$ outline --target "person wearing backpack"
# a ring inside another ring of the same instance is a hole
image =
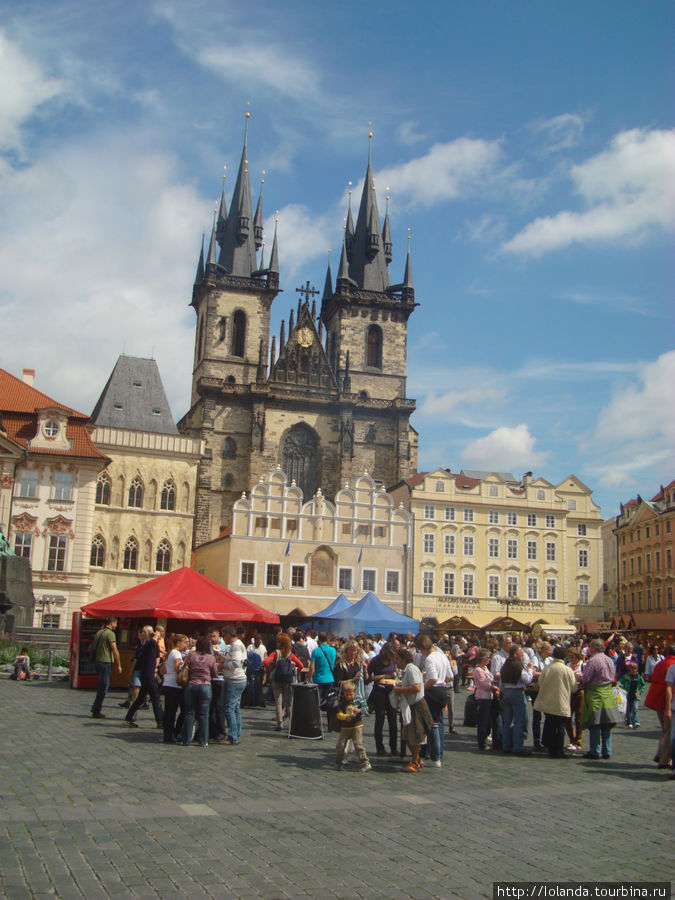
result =
[[[276,730],[281,731],[283,727],[283,721],[289,714],[290,706],[291,688],[295,675],[294,669],[300,672],[303,667],[302,663],[292,651],[292,646],[290,636],[283,632],[277,635],[277,649],[268,655],[265,661],[275,701],[276,721]]]

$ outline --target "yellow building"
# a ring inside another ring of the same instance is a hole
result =
[[[94,444],[111,460],[108,466],[97,478],[90,555],[91,599],[96,600],[136,585],[159,574],[190,564],[197,472],[202,446],[201,441],[179,434],[173,421],[155,360],[121,356],[92,414]]]
[[[533,479],[529,472],[519,483],[510,473],[464,472],[455,475],[445,468],[413,476],[389,489],[395,501],[411,511],[414,521],[413,589],[413,616],[435,617],[440,621],[461,614],[480,627],[506,613],[527,624],[539,622],[558,627],[558,632],[573,631],[578,618],[598,618],[597,607],[602,605],[602,573],[601,512],[591,497],[591,491],[572,475],[556,486],[542,478]]]
[[[234,503],[232,525],[218,538],[195,548],[195,567],[199,572],[241,594],[252,601],[281,615],[293,613],[307,617],[324,608],[341,592],[353,603],[370,590],[396,612],[410,614],[410,604],[407,600],[409,559],[412,531],[410,513],[394,504],[393,498],[366,473],[357,478],[353,486],[347,484],[337,492],[334,503],[327,500],[319,489],[307,502],[294,482],[289,485],[283,470],[277,469]]]

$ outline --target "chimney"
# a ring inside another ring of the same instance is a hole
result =
[[[532,479],[532,475],[533,475],[532,471],[530,471],[523,474],[521,483],[523,487],[525,487],[529,485]]]
[[[23,382],[32,387],[33,387],[35,375],[35,369],[23,368]]]

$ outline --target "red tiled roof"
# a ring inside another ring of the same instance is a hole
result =
[[[667,494],[675,487],[675,480],[673,480],[655,495],[651,500],[651,502],[655,502],[664,499],[664,493]]]
[[[59,403],[52,398],[34,388],[5,370],[0,368],[0,412],[33,413],[38,409],[49,407],[54,407],[64,410],[74,416],[87,419],[88,417],[63,404]]]
[[[462,488],[471,488],[476,486],[481,483],[480,479],[476,479],[468,477],[463,475],[458,474],[453,476],[457,487]]]

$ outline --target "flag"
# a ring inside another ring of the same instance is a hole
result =
[[[291,543],[289,539],[285,553],[285,556],[289,556],[290,552]]]
[[[360,548],[360,551],[357,563],[360,564],[362,560],[362,548]]]

